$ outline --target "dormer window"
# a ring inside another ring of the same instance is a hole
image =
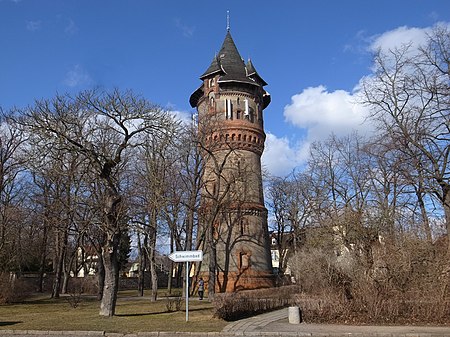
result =
[[[214,78],[210,78],[212,79],[209,79],[209,86],[210,88],[215,86],[215,82]]]

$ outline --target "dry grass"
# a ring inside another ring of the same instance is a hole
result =
[[[189,321],[186,323],[185,304],[183,300],[183,311],[167,312],[167,299],[162,297],[156,302],[150,302],[149,296],[139,297],[133,292],[120,292],[116,309],[116,316],[109,318],[99,316],[99,302],[91,297],[83,297],[78,308],[72,308],[66,298],[51,299],[47,296],[36,296],[22,303],[5,305],[0,306],[0,329],[17,330],[37,330],[72,331],[76,330],[89,331],[102,331],[122,333],[161,331],[187,331],[210,332],[221,331],[227,322],[212,317],[212,304],[206,301],[200,301],[193,297],[189,303]]]

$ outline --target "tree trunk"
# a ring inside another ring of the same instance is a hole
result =
[[[104,205],[105,216],[104,223],[106,231],[105,238],[102,248],[102,252],[104,272],[104,281],[103,292],[101,301],[99,314],[102,316],[112,317],[115,313],[118,289],[120,268],[119,263],[119,254],[122,232],[120,225],[119,214],[119,209],[121,202],[121,197],[115,189],[110,188],[108,196]]]
[[[111,233],[107,239],[106,245],[103,248],[102,252],[104,265],[105,275],[102,300],[101,301],[99,314],[102,316],[106,316],[110,317],[115,314],[115,310],[117,298],[119,278],[119,271],[118,252],[120,241],[120,229],[115,233]]]
[[[150,217],[151,221],[150,223],[149,238],[149,245],[148,249],[149,255],[149,259],[151,278],[151,289],[152,287],[151,296],[151,301],[154,302],[157,300],[158,280],[156,265],[156,236],[157,232],[156,228],[157,220],[157,214],[156,210],[152,210]]]
[[[209,246],[209,267],[208,290],[208,298],[212,301],[214,297],[215,292],[216,276],[216,258],[217,260],[216,252],[216,248],[214,240],[214,226],[215,225],[211,224],[210,225],[208,236]]]
[[[186,241],[185,250],[189,251],[190,250],[192,249],[193,241],[193,237],[192,239],[193,234],[194,220],[194,213],[193,209],[189,208],[188,211],[186,222]],[[191,201],[190,204],[194,204],[194,208],[195,206],[195,199],[192,203]]]
[[[56,234],[57,246],[57,252],[58,252],[57,256],[55,276],[53,286],[51,298],[59,298],[60,296],[61,287],[61,283],[63,268],[63,263],[65,256],[65,248],[64,237],[61,241],[60,234],[58,233]]]
[[[54,298],[59,298],[60,296],[61,283],[62,273],[62,257],[58,257],[57,267],[53,284],[52,293],[51,297]]]
[[[152,256],[153,260],[150,261],[151,277],[151,285],[152,289],[151,294],[151,300],[152,302],[156,302],[157,298],[158,282],[157,272],[156,268],[156,264],[154,258],[154,253],[152,253],[153,257]]]
[[[145,282],[145,275],[146,261],[146,257],[144,249],[142,246],[141,238],[139,233],[137,234],[138,250],[138,261],[139,265],[138,270],[138,292],[139,296],[144,296]]]
[[[447,261],[450,261],[450,184],[446,184],[442,186],[443,196],[443,205],[445,217],[447,234]]]
[[[172,285],[174,266],[174,264],[171,260],[170,265],[168,277],[168,283],[167,288],[168,294],[171,294],[172,292]]]
[[[74,250],[71,254],[70,258],[67,264],[65,263],[64,262],[63,275],[63,279],[61,293],[65,294],[67,293],[69,278],[70,280],[70,273],[72,269],[73,264],[76,257],[77,251],[77,249],[74,249]]]
[[[38,292],[42,293],[43,291],[43,283],[44,279],[45,269],[47,254],[47,236],[48,230],[47,225],[47,221],[44,221],[43,232],[42,244],[41,249],[41,258],[39,271],[38,288]]]
[[[61,293],[63,294],[67,294],[68,290],[68,284],[70,277],[70,272],[68,272],[65,270],[64,269],[63,276],[63,280],[61,286]]]
[[[174,268],[174,264],[173,261],[170,261],[170,265],[168,277],[168,281],[167,288],[168,294],[171,294],[172,292],[172,280]],[[170,253],[173,253],[174,238],[173,237],[173,231],[171,231],[170,242]]]
[[[97,274],[98,280],[97,278],[98,289],[97,296],[97,300],[101,301],[103,297],[103,293],[105,282],[105,269],[103,259],[103,254],[101,250],[98,252],[99,258],[98,256]]]
[[[422,193],[420,192],[416,192],[417,197],[419,206],[420,208],[422,219],[422,226],[425,233],[427,242],[431,244],[432,242],[432,235],[430,226],[427,212]]]

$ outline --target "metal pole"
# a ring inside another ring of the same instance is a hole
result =
[[[186,306],[186,322],[188,322],[188,318],[189,314],[188,315],[189,305],[189,268],[189,263],[190,262],[186,261],[186,281],[185,288]]]

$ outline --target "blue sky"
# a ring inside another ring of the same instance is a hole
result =
[[[361,77],[370,75],[371,51],[376,47],[387,48],[411,41],[420,41],[428,30],[436,24],[450,25],[450,0],[379,0],[375,1],[353,0],[242,1],[130,0],[0,0],[0,106],[7,110],[15,105],[21,107],[31,104],[35,98],[51,98],[57,93],[73,93],[92,87],[131,89],[152,101],[182,114],[194,112],[188,102],[190,94],[200,85],[199,77],[208,67],[214,55],[220,48],[226,33],[226,14],[229,9],[232,36],[243,58],[250,58],[260,74],[268,83],[266,90],[272,94],[272,102],[265,111],[265,125],[267,136],[264,164],[273,174],[282,175],[306,161],[308,145],[313,141],[323,139],[331,132],[342,134],[354,128],[366,133],[367,127],[361,126],[362,112],[351,101]]]

